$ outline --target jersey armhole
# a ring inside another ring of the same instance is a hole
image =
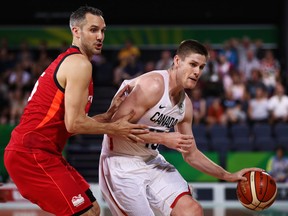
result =
[[[79,52],[73,52],[75,53],[71,53],[62,58],[58,65],[57,66],[53,75],[53,78],[55,83],[59,90],[60,90],[64,93],[65,92],[65,88],[63,88],[60,84],[57,79],[57,73],[59,69],[60,66],[65,59],[69,56],[73,54],[79,54]]]

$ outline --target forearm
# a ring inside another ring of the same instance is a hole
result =
[[[70,133],[77,134],[114,134],[115,132],[115,127],[113,123],[110,123],[106,121],[105,113],[100,115],[97,115],[93,117],[85,116],[79,117],[74,121],[67,126],[69,124],[66,124],[67,129]]]
[[[139,137],[146,143],[164,144],[165,145],[167,140],[167,136],[171,135],[165,132],[157,132],[149,131],[149,133],[144,134],[140,134]]]
[[[230,173],[217,164],[215,163],[206,156],[201,152],[197,149],[195,149],[191,154],[191,152],[187,154],[183,154],[184,159],[189,165],[202,172],[212,176],[216,178],[229,181],[229,177]]]
[[[91,117],[93,119],[98,122],[105,123],[107,123],[111,121],[111,116],[106,112],[104,113],[95,115]]]

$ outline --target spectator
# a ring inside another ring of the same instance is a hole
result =
[[[10,93],[10,98],[9,96],[10,102],[10,121],[9,121],[11,125],[15,125],[19,123],[20,118],[22,114],[28,98],[28,94],[20,88],[18,88],[16,89]]]
[[[275,155],[270,158],[267,164],[267,168],[266,169],[269,174],[274,178],[276,182],[288,182],[288,158],[285,154],[285,150],[284,146],[277,146],[275,150]]]
[[[4,72],[10,69],[14,66],[15,62],[15,57],[12,53],[8,48],[9,47],[0,47],[0,74],[6,73]]]
[[[131,79],[136,77],[144,73],[144,66],[142,62],[143,61],[140,61],[136,55],[130,55],[126,60],[126,65],[123,67],[118,67],[117,70],[114,71],[114,84],[117,86],[119,86],[121,82],[125,79]]]
[[[140,49],[136,46],[132,40],[133,39],[127,39],[124,44],[124,47],[121,48],[117,55],[117,59],[119,63],[122,67],[125,67],[128,62],[128,58],[132,55],[136,57],[137,58],[139,58],[141,54]]]
[[[256,68],[253,68],[251,71],[251,79],[247,80],[245,83],[246,87],[246,91],[248,92],[250,98],[255,98],[256,94],[256,88],[259,86],[265,89],[266,87],[263,82],[262,79],[262,75],[260,69]]]
[[[217,71],[219,78],[221,81],[221,83],[226,75],[229,75],[229,71],[233,68],[232,64],[229,62],[227,58],[223,53],[219,53],[218,55],[217,62],[218,63],[217,66]]]
[[[270,123],[274,124],[280,122],[287,122],[288,118],[288,97],[285,93],[285,90],[283,85],[279,82],[276,85],[275,92],[273,96],[269,99],[269,105],[268,103],[270,114]]]
[[[242,109],[242,104],[240,99],[234,98],[232,89],[227,89],[227,91],[225,93],[225,97],[223,100],[223,105],[225,112],[227,124],[231,125],[234,124],[238,123],[242,123],[246,121],[246,114]]]
[[[217,69],[218,67],[218,56],[216,51],[210,48],[209,51],[208,49],[210,58],[208,60],[206,65],[203,70],[202,76],[200,78],[199,82],[202,83],[203,87],[203,96],[206,97],[212,96],[213,97],[218,97],[222,94],[224,90],[222,82],[220,79]]]
[[[202,92],[200,88],[198,87],[197,87],[191,91],[189,95],[192,102],[193,108],[193,124],[196,125],[200,124],[201,123],[205,123],[206,111],[206,102],[205,98],[202,97]]]
[[[155,70],[156,68],[155,69],[156,65],[156,64],[153,60],[149,60],[145,62],[144,67],[144,73]]]
[[[225,90],[226,91],[231,91],[233,99],[242,101],[244,96],[245,90],[246,92],[246,87],[244,81],[242,80],[240,75],[238,71],[234,69],[231,69],[228,74],[224,77],[223,82]]]
[[[237,50],[235,46],[235,40],[236,39],[232,38],[223,43],[223,49],[221,49],[220,53],[223,53],[226,57],[227,59],[231,64],[233,68],[237,68],[238,66],[238,54]]]
[[[255,54],[256,50],[256,47],[254,43],[253,42],[250,37],[246,36],[243,36],[242,40],[240,42],[237,46],[237,49],[239,58],[239,62],[243,61],[243,58],[245,61],[247,51],[250,50],[252,50]]]
[[[10,90],[14,90],[18,88],[23,88],[21,89],[26,90],[30,89],[31,81],[32,80],[31,75],[29,72],[24,69],[24,64],[23,66],[22,62],[17,62],[15,66],[12,70],[8,72],[7,77],[8,85]]]
[[[255,56],[256,56],[258,60],[260,60],[264,57],[265,51],[265,49],[263,45],[264,45],[263,42],[264,41],[260,38],[259,38],[255,40]]]
[[[206,118],[206,122],[208,126],[209,127],[215,124],[226,125],[227,121],[227,119],[224,108],[219,97],[215,97],[212,102],[211,105],[208,106],[207,116]]]
[[[268,103],[268,99],[266,89],[260,86],[257,86],[255,92],[255,98],[251,98],[249,101],[248,106],[248,119],[250,124],[253,125],[256,123],[268,123],[269,116]]]
[[[252,76],[252,70],[260,68],[260,62],[256,56],[255,55],[253,50],[248,50],[247,49],[245,58],[242,58],[239,65],[239,70],[243,79],[246,81],[250,80]]]
[[[93,81],[96,86],[110,86],[112,85],[113,75],[113,66],[106,58],[103,54],[99,54],[101,55],[94,55],[92,59],[93,71],[92,75],[93,77]]]
[[[30,72],[34,62],[35,58],[35,53],[30,49],[29,44],[26,40],[23,40],[20,45],[20,48],[18,52],[17,51],[16,60],[18,62],[22,62],[22,63],[24,70]]]
[[[3,74],[0,73],[0,124],[6,124],[8,123],[9,115],[9,99],[8,94],[9,96],[8,85],[4,82],[3,78]]]
[[[156,62],[156,66],[155,66],[157,70],[166,70],[171,67],[171,66],[173,62],[173,60],[171,52],[168,50],[163,50],[161,53],[161,58]]]
[[[262,74],[263,83],[265,84],[268,90],[269,95],[270,97],[273,93],[276,85],[276,82],[281,81],[280,72],[281,68],[279,60],[275,58],[274,54],[272,50],[266,50],[264,57],[260,62],[260,67]]]

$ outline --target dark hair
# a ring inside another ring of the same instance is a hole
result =
[[[287,151],[286,150],[286,148],[282,145],[278,145],[275,147],[275,151],[281,150],[283,152]]]
[[[207,58],[209,57],[209,53],[206,47],[202,44],[196,40],[189,39],[181,42],[176,52],[176,53],[179,57],[183,59],[187,56],[192,53],[195,53],[203,55]]]
[[[78,25],[78,26],[85,20],[87,12],[93,15],[99,16],[103,16],[103,12],[99,9],[89,6],[85,5],[87,6],[82,6],[80,7],[75,11],[71,13],[70,18],[70,23],[69,21],[70,28],[71,28],[76,25]]]

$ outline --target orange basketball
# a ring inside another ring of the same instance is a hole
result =
[[[239,181],[237,185],[236,191],[237,197],[241,204],[245,207],[251,210],[260,211],[266,209],[271,206],[274,202],[277,194],[277,186],[275,181],[269,174],[265,172],[255,171],[250,171],[244,174],[244,175],[247,179],[247,181]]]

